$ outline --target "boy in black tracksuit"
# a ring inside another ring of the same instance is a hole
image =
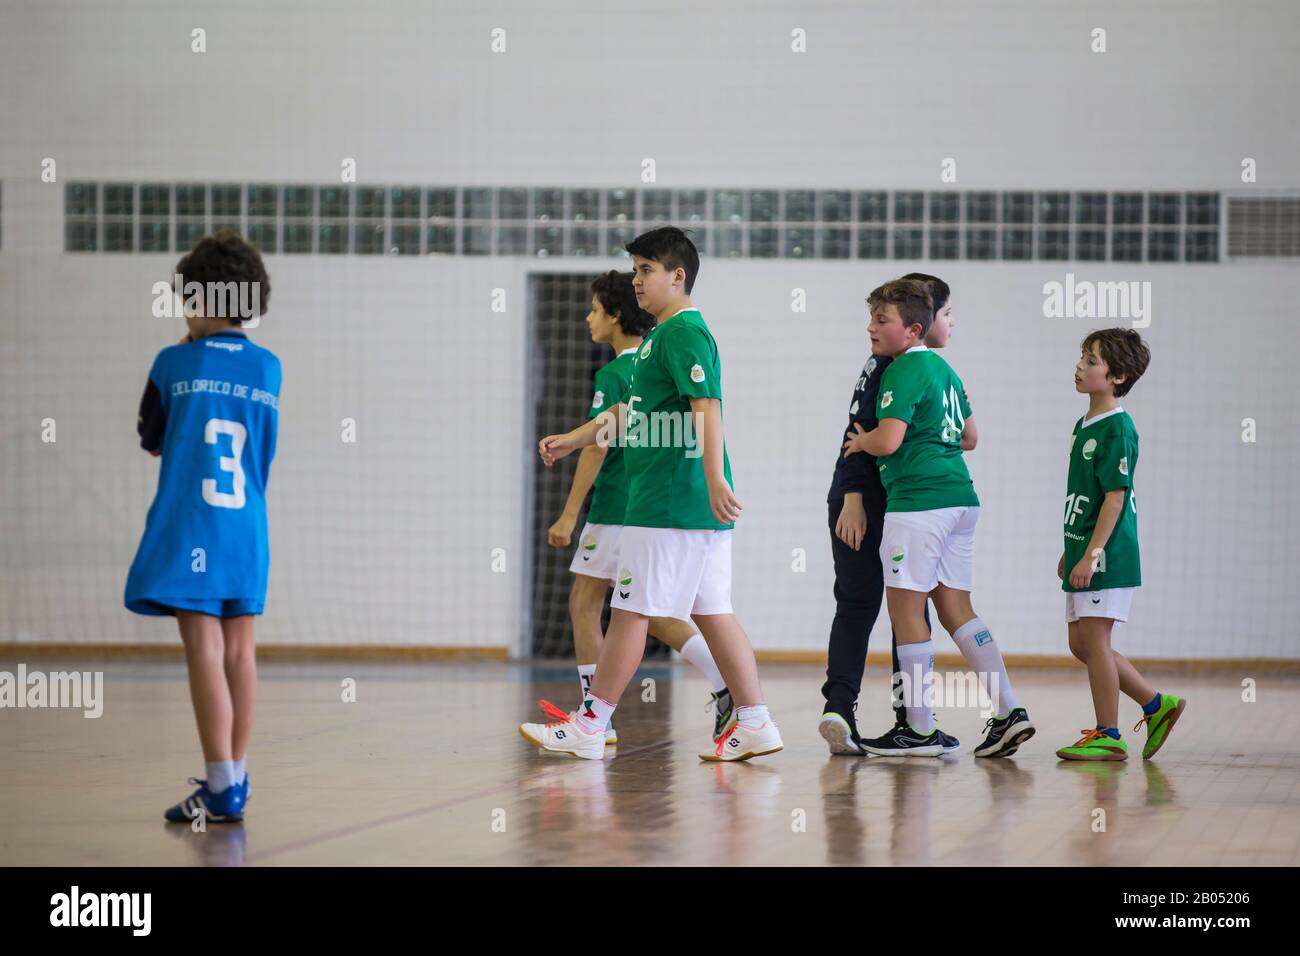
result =
[[[870,633],[880,611],[884,590],[883,571],[879,556],[886,500],[875,457],[864,453],[844,457],[842,452],[837,458],[828,498],[828,515],[836,580],[834,590],[837,606],[830,633],[826,683],[821,687],[826,704],[818,729],[834,754],[864,754],[853,716],[863,676]],[[855,422],[866,432],[877,427],[876,410],[879,384],[892,357],[872,354],[856,383],[849,411],[850,417],[840,444],[855,434]],[[894,706],[897,722],[906,723],[895,676]],[[911,274],[905,277],[939,284],[946,301],[948,288],[933,277]],[[945,733],[945,751],[956,751],[958,742]],[[891,673],[897,676],[900,670],[895,645]]]

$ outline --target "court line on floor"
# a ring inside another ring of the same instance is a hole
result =
[[[249,852],[245,857],[245,864],[261,863],[273,857],[297,850],[320,845],[329,841],[356,834],[491,796],[519,787],[520,779],[514,779],[491,787],[422,807],[298,839],[266,850]],[[633,759],[665,748],[673,744],[673,740],[664,740],[614,757],[611,764],[620,760]],[[562,772],[558,765],[554,771]]]

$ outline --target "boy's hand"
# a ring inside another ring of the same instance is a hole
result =
[[[853,426],[856,433],[846,438],[843,446],[845,450],[844,457],[846,458],[855,453],[865,452],[865,448],[862,443],[868,433],[862,427],[860,423],[854,421]]]
[[[1063,553],[1058,562],[1058,570],[1057,568],[1058,579],[1064,579],[1064,555]]]
[[[859,550],[867,529],[867,517],[859,495],[849,494],[845,498],[835,529],[836,536],[847,545],[855,550]]]
[[[742,506],[735,497],[726,480],[715,482],[708,482],[708,488],[711,510],[715,518],[722,523],[732,524],[739,518]]]
[[[1075,566],[1070,574],[1069,581],[1071,586],[1077,589],[1084,590],[1088,588],[1094,573],[1094,558],[1090,555],[1085,554]]]
[[[554,463],[570,454],[575,450],[575,446],[571,443],[570,433],[547,436],[539,442],[539,453],[545,465],[550,468]]]
[[[576,524],[576,517],[565,512],[548,529],[548,544],[555,548],[567,547],[571,541],[573,531]]]

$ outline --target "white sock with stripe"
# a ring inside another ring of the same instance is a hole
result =
[[[207,788],[211,793],[216,794],[223,792],[237,782],[241,782],[242,778],[238,781],[234,777],[235,762],[231,760],[226,761],[206,762],[206,769],[207,778],[206,783]]]

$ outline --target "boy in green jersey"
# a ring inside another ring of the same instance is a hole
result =
[[[941,623],[971,662],[995,709],[984,742],[973,751],[977,757],[1009,756],[1035,733],[1024,708],[1018,706],[997,644],[971,605],[974,533],[980,505],[961,453],[976,447],[977,433],[963,384],[947,362],[923,343],[934,321],[933,300],[925,283],[902,278],[879,287],[868,298],[872,318],[868,328],[873,351],[892,357],[879,386],[876,429],[858,432],[845,442],[845,455],[863,452],[875,456],[887,499],[880,546],[890,618],[895,632],[906,719],[881,737],[863,741],[864,750],[881,755],[940,756],[944,742],[932,719],[933,648],[925,615],[927,597],[932,599]]]
[[[1084,339],[1075,372],[1075,390],[1089,397],[1089,412],[1075,424],[1071,439],[1064,519],[1064,551],[1057,568],[1066,596],[1066,614],[1070,649],[1087,667],[1097,722],[1095,729],[1084,729],[1080,741],[1056,751],[1061,760],[1110,761],[1127,759],[1127,747],[1118,729],[1118,697],[1121,690],[1141,705],[1148,734],[1142,757],[1151,758],[1163,744],[1186,704],[1174,695],[1158,693],[1111,644],[1112,626],[1126,621],[1135,590],[1141,583],[1134,485],[1138,456],[1138,436],[1132,420],[1118,403],[1148,367],[1151,352],[1136,330],[1116,328],[1093,332]]]
[[[781,750],[784,744],[764,702],[752,648],[731,607],[731,530],[742,509],[734,494],[722,426],[721,360],[715,340],[689,297],[699,266],[698,252],[684,232],[672,226],[646,232],[628,244],[638,303],[658,321],[638,350],[626,401],[567,434],[545,437],[539,444],[539,454],[548,465],[580,448],[616,436],[622,448],[629,484],[610,624],[589,694],[576,714],[550,724],[524,724],[519,730],[527,740],[545,749],[598,760],[603,752],[603,735],[617,703],[640,662],[651,617],[692,618],[709,645],[735,701],[735,721],[701,758],[710,761],[742,760]]]
[[[604,601],[618,570],[618,549],[627,503],[627,478],[621,448],[592,445],[582,449],[563,512],[548,531],[548,544],[554,548],[568,547],[587,492],[592,491],[591,503],[569,571],[574,575],[569,604],[581,692],[585,697],[590,689],[603,638],[601,619]],[[626,394],[635,355],[645,334],[655,326],[655,318],[638,306],[630,274],[611,270],[592,281],[591,308],[585,319],[592,341],[612,346],[615,358],[596,372],[589,419],[618,404]],[[652,618],[649,632],[677,651],[711,682],[715,740],[730,723],[732,708],[730,696],[705,642],[690,622],[668,618]],[[612,723],[606,730],[606,744],[618,743]],[[554,705],[542,704],[550,713]]]

